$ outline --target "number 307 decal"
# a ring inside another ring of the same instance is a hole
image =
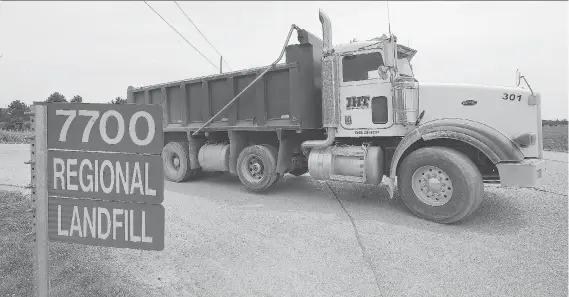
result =
[[[521,101],[521,95],[517,95],[512,93],[503,93],[503,95],[502,99],[505,100],[515,101],[517,98],[517,101]]]

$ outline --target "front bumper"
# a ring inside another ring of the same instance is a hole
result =
[[[535,187],[540,185],[545,171],[545,160],[539,159],[525,159],[521,161],[513,163],[500,163],[496,164],[500,178],[500,182],[502,186],[521,187]]]

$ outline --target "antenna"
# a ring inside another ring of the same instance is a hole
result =
[[[390,21],[390,14],[389,5],[389,1],[387,0],[386,2],[387,8],[388,24],[388,28],[390,36],[393,34],[391,34]]]

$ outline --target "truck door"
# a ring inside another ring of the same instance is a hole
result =
[[[354,134],[378,134],[372,131],[390,127],[393,122],[391,109],[392,101],[391,81],[380,78],[378,71],[379,66],[384,65],[382,54],[375,49],[375,51],[363,51],[356,54],[342,56],[340,69],[341,73],[340,94],[340,103],[341,125],[343,129],[350,130],[356,130]]]

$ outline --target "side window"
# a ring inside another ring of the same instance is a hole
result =
[[[386,124],[388,121],[388,109],[387,98],[384,96],[379,96],[377,97],[373,97],[371,101],[372,117],[372,122],[375,124]]]
[[[376,70],[384,64],[381,53],[377,52],[372,53],[350,56],[346,56],[342,59],[343,73],[343,81],[346,82],[368,80],[368,72]]]

